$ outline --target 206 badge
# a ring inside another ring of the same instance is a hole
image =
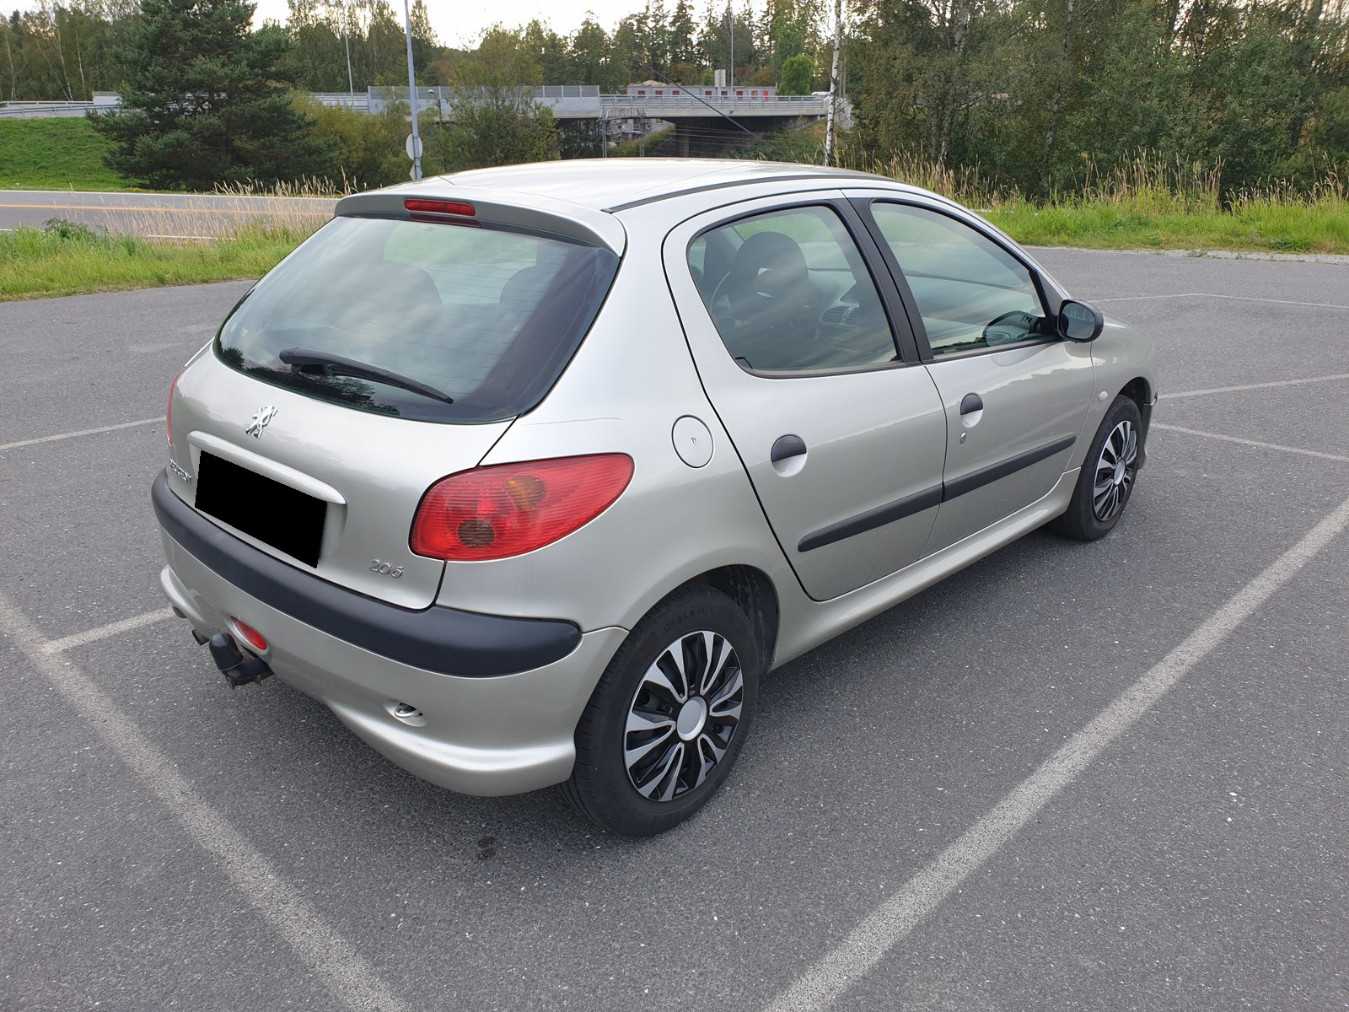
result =
[[[278,412],[277,408],[271,405],[267,405],[259,408],[252,416],[251,423],[245,430],[245,435],[252,435],[259,440],[265,428]]]

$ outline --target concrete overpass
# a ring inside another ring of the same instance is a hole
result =
[[[714,88],[673,85],[633,86],[626,95],[601,94],[598,86],[570,85],[533,88],[532,100],[550,110],[557,121],[591,120],[603,124],[664,121],[674,125],[678,153],[683,156],[714,153],[749,133],[756,136],[826,117],[829,103],[827,94],[781,96],[759,87]],[[418,108],[436,108],[441,121],[454,121],[455,88],[426,86],[417,90]],[[392,103],[408,104],[407,87],[368,88],[367,108],[370,113],[380,113]],[[851,125],[851,106],[842,99],[838,115],[844,128]],[[346,104],[347,94],[317,97],[321,100]]]
[[[603,125],[610,134],[659,121],[674,124],[679,155],[713,154],[751,133],[756,136],[826,117],[829,105],[827,94],[781,96],[759,87],[714,88],[655,84],[630,88],[628,94],[602,94],[596,85],[545,86],[523,90],[561,122],[591,120]],[[82,116],[91,111],[105,112],[120,109],[120,99],[113,93],[99,93],[92,102],[0,102],[0,118],[37,118]],[[380,114],[392,103],[408,104],[409,92],[407,87],[371,87],[362,92],[314,93],[313,98],[326,105],[347,107],[359,112]],[[418,87],[417,100],[420,109],[433,108],[442,121],[453,122],[455,89],[447,87]],[[842,127],[851,126],[851,106],[841,99],[838,113]]]

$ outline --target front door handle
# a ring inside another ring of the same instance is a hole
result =
[[[975,393],[967,393],[962,400],[960,407],[960,415],[967,415],[983,409],[984,405],[980,396]]]

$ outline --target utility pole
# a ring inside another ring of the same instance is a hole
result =
[[[411,119],[411,146],[410,153],[413,159],[412,180],[422,179],[421,152],[421,142],[419,134],[417,101],[413,58],[412,39],[408,0],[404,0],[406,45]]]
[[[836,25],[830,84],[824,155],[825,164],[832,167],[835,163],[835,128],[840,78],[840,56],[842,33],[842,0],[835,0],[835,17]]]

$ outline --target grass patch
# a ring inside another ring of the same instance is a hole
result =
[[[1036,203],[983,186],[975,170],[953,171],[919,162],[866,167],[945,195],[978,210],[1021,243],[1097,249],[1164,249],[1349,254],[1349,192],[1332,172],[1309,194],[1278,187],[1236,194],[1228,206],[1219,205],[1216,173],[1163,169],[1140,160],[1130,171],[1092,180],[1083,190]],[[197,216],[148,217],[136,224],[139,232],[211,235],[209,242],[179,243],[110,235],[55,218],[42,230],[28,228],[0,236],[0,301],[260,277],[327,219],[330,206],[289,199],[299,196],[334,198],[334,190],[313,183],[256,194],[245,187],[222,195],[274,197],[249,210],[249,223],[239,225],[232,216],[203,211]],[[818,141],[814,131],[801,131],[800,142],[806,148]]]
[[[1262,189],[1244,190],[1220,200],[1221,167],[1164,162],[1155,155],[1142,154],[1132,162],[1108,173],[1090,172],[1080,191],[1055,194],[1045,202],[1029,202],[1016,193],[989,187],[972,168],[954,170],[918,160],[898,160],[868,169],[934,191],[976,209],[1017,241],[1025,244],[1100,249],[1164,249],[1291,253],[1349,254],[1349,189],[1332,168],[1308,193],[1278,182]]]
[[[798,129],[776,131],[750,147],[742,153],[737,153],[736,157],[785,162],[823,165],[826,134],[826,124],[823,120],[813,122]]]
[[[129,236],[108,236],[81,225],[55,220],[41,230],[24,227],[0,236],[0,301],[261,277],[305,237],[291,230],[249,226],[216,241],[191,244],[153,242]]]
[[[615,157],[659,157],[673,155],[673,150],[667,151],[663,149],[668,145],[673,146],[675,135],[675,127],[670,126],[641,137],[621,142],[615,145],[613,153]]]
[[[1280,204],[1263,201],[1244,202],[1227,211],[1216,208],[1142,211],[1108,204],[1058,203],[1042,206],[1021,202],[994,207],[984,212],[987,218],[1023,244],[1101,249],[1167,249],[1349,254],[1349,204],[1342,199],[1325,198],[1304,204]]]
[[[95,132],[86,118],[53,118],[49,119],[0,119],[0,189],[101,190],[119,191],[128,189],[126,182],[102,163],[102,156],[111,146],[111,142]]]

